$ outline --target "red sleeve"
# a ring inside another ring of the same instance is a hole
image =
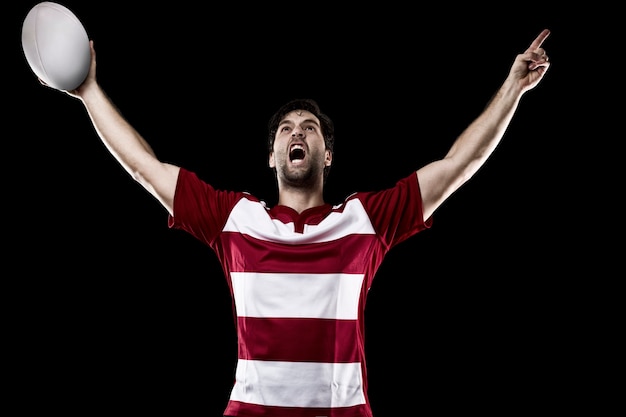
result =
[[[381,191],[358,193],[354,196],[361,200],[377,233],[389,248],[390,248],[423,230],[432,227],[432,216],[424,222],[421,194],[416,173],[414,172],[397,182],[393,187]]]
[[[206,244],[211,246],[221,231],[233,207],[244,194],[239,192],[217,190],[207,183],[203,181],[194,173],[181,168],[179,174],[175,191],[173,207],[174,215],[168,215],[168,224],[169,228],[184,230]]]

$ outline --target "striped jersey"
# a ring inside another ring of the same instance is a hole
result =
[[[374,192],[358,192],[349,196],[339,205],[324,204],[299,213],[288,207],[278,205],[270,208],[249,193],[217,190],[190,171],[181,168],[174,198],[174,215],[168,217],[168,227],[184,230],[213,249],[221,264],[232,296],[238,342],[238,355],[234,383],[224,415],[241,417],[373,417],[367,393],[368,388],[364,347],[364,313],[367,295],[375,274],[387,252],[395,245],[431,225],[431,220],[424,222],[417,176],[414,172],[390,188]]]

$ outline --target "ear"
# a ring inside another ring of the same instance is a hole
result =
[[[332,152],[331,152],[327,150],[325,152],[326,156],[325,161],[325,166],[330,166],[332,162],[333,157]]]
[[[268,164],[270,168],[275,168],[275,164],[274,153],[272,150],[269,155],[269,159]]]

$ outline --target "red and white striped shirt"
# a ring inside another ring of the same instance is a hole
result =
[[[248,193],[216,190],[189,171],[180,169],[174,203],[174,216],[167,219],[170,227],[185,230],[214,250],[224,270],[234,302],[238,340],[238,358],[235,381],[225,415],[244,417],[266,416],[279,417],[372,417],[367,392],[366,362],[364,348],[364,313],[366,297],[375,274],[387,252],[395,245],[431,225],[431,220],[423,221],[422,206],[417,177],[414,172],[387,190],[355,193],[336,206],[327,204],[298,213],[287,206],[269,207]]]

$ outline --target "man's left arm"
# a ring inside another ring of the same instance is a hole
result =
[[[550,33],[548,29],[544,29],[524,53],[517,55],[506,79],[480,115],[457,138],[444,158],[427,164],[416,172],[420,187],[423,204],[424,219],[428,219],[441,204],[476,173],[497,147],[511,121],[524,93],[535,87],[543,77],[550,64],[547,55],[541,45]]]

